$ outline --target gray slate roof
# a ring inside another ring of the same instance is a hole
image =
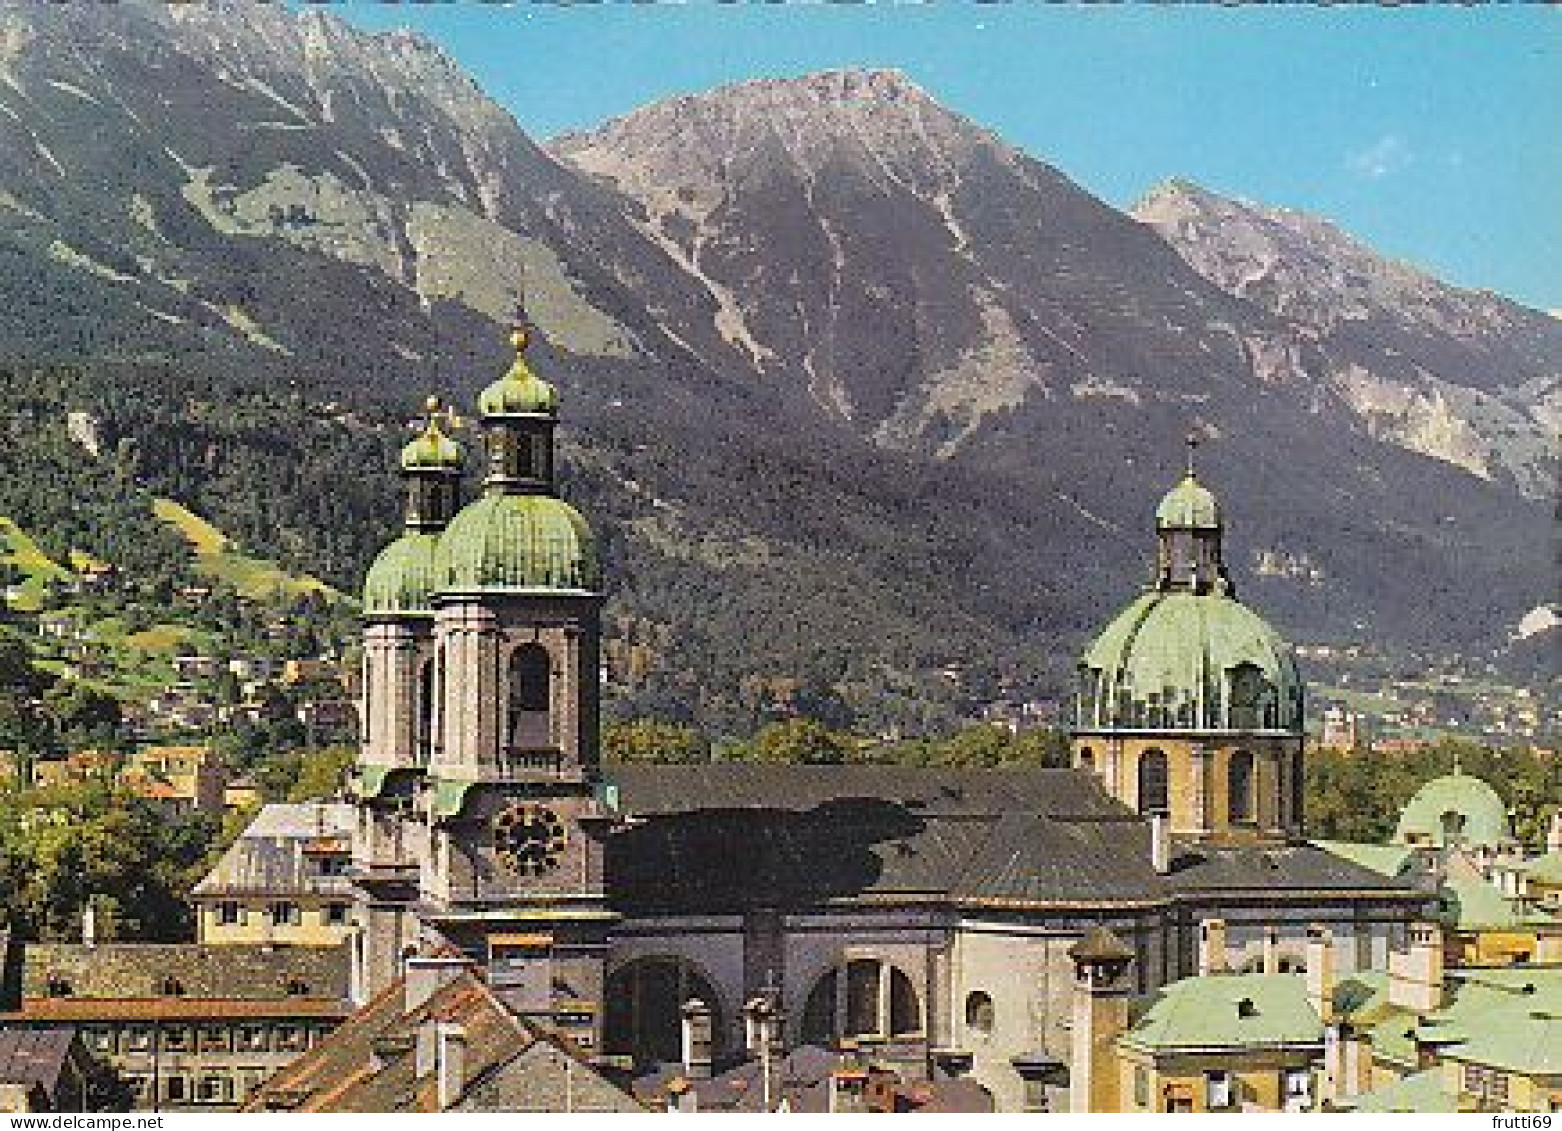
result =
[[[629,913],[738,910],[750,906],[812,906],[851,900],[927,901],[1001,907],[1007,904],[1090,906],[1169,900],[1185,894],[1291,891],[1404,892],[1403,885],[1307,845],[1246,849],[1182,848],[1169,875],[1157,876],[1150,864],[1149,827],[1142,818],[1106,794],[1093,774],[1067,769],[966,769],[909,767],[718,764],[701,766],[618,765],[607,768],[622,810],[634,823],[608,841],[608,878],[621,909]]]
[[[24,1085],[30,1089],[36,1088],[53,1097],[58,1087],[61,1075],[70,1058],[76,1037],[75,1029],[52,1030],[6,1027],[0,1029],[0,1083]]]
[[[350,838],[354,825],[354,807],[346,804],[327,803],[267,804],[201,881],[191,891],[196,898],[255,896],[273,898],[349,898],[352,884],[343,877],[320,875],[317,858],[309,848]]]
[[[348,996],[349,955],[346,946],[293,946],[126,943],[79,944],[26,943],[22,953],[21,990],[23,998],[50,998],[50,978],[62,980],[71,1000],[164,998],[166,979],[177,979],[182,997],[202,999],[280,1000],[299,997],[340,1001]]]

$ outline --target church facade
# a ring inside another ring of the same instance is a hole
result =
[[[354,998],[363,1002],[396,977],[408,956],[459,953],[477,962],[509,1008],[628,1068],[689,1059],[689,1018],[709,1019],[708,1067],[750,1055],[757,1001],[775,1014],[781,1045],[841,1048],[914,1078],[972,1077],[1004,1111],[1064,1108],[1078,1020],[1073,947],[1104,928],[1131,951],[1132,990],[1142,993],[1197,971],[1213,946],[1235,967],[1300,969],[1310,926],[1327,928],[1342,971],[1380,964],[1425,910],[1427,895],[1300,841],[1302,687],[1288,648],[1258,615],[1237,602],[1221,556],[1223,531],[1217,501],[1190,473],[1156,514],[1160,562],[1152,585],[1107,627],[1082,660],[1072,768],[995,771],[856,766],[602,766],[598,751],[599,615],[606,585],[587,520],[558,496],[553,462],[558,393],[530,369],[521,330],[513,367],[479,396],[486,473],[479,497],[461,499],[464,454],[431,410],[427,429],[402,452],[406,530],[378,556],[364,584],[364,744],[354,776]]]

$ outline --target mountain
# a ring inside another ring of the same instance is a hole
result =
[[[1302,213],[1227,200],[1185,182],[1172,182],[1153,191],[1132,210],[1135,217],[1155,228],[1199,274],[1223,290],[1294,323],[1317,351],[1311,377],[1332,387],[1373,435],[1462,467],[1481,478],[1506,480],[1531,497],[1547,499],[1556,485],[1558,443],[1562,436],[1562,326],[1550,315],[1520,306],[1496,294],[1454,288],[1411,266],[1387,260],[1325,220]]]
[[[535,363],[565,390],[567,490],[594,516],[613,577],[610,654],[622,660],[619,705],[733,728],[790,704],[874,727],[944,722],[973,699],[1059,691],[1082,639],[1140,584],[1150,550],[1149,512],[1179,470],[1188,429],[1208,435],[1202,471],[1226,501],[1239,583],[1294,639],[1372,639],[1399,647],[1483,650],[1548,593],[1545,508],[1518,473],[1473,473],[1365,418],[1334,367],[1344,357],[1386,382],[1398,373],[1365,347],[1325,342],[1291,311],[1210,278],[1155,226],[1119,212],[889,72],[847,72],[756,82],[665,103],[539,147],[441,51],[412,34],[363,35],[328,15],[257,4],[0,6],[0,288],[0,362],[18,371],[68,366],[69,380],[32,379],[27,410],[57,432],[72,413],[90,413],[113,471],[216,522],[241,548],[349,590],[397,522],[390,458],[417,395],[465,397],[504,366],[503,326],[520,300],[541,332]],[[1438,377],[1526,414],[1555,338],[1529,345],[1496,328],[1460,355],[1486,379],[1443,364]],[[1381,340],[1420,332],[1385,305]],[[12,427],[12,459],[30,431]]]

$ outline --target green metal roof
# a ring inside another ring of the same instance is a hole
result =
[[[553,496],[492,493],[475,500],[458,513],[439,540],[436,568],[439,589],[458,591],[504,589],[531,590],[596,591],[600,584],[600,570],[594,540],[586,520],[572,506]]]
[[[1490,883],[1481,879],[1447,881],[1441,891],[1443,907],[1440,918],[1460,931],[1495,930],[1520,930],[1530,927],[1554,925],[1559,921],[1543,912],[1518,910],[1514,901],[1505,896]]]
[[[1164,496],[1156,511],[1156,529],[1219,529],[1221,525],[1219,507],[1214,495],[1197,481],[1191,469],[1180,482]]]
[[[512,339],[517,349],[516,357],[509,371],[501,378],[483,390],[478,399],[479,410],[484,417],[497,417],[523,415],[556,415],[558,407],[558,395],[554,386],[536,376],[526,362],[522,353],[527,343],[527,336],[525,330],[517,330]]]
[[[1418,834],[1434,847],[1445,847],[1445,817],[1450,827],[1457,825],[1459,843],[1472,846],[1493,846],[1512,840],[1507,807],[1495,790],[1482,779],[1457,772],[1431,780],[1418,790],[1403,810],[1393,838],[1395,843],[1410,843]]]
[[[1562,1076],[1562,1012],[1535,1009],[1525,1012],[1515,1011],[1503,1017],[1500,1023],[1487,1025],[1469,1035],[1468,1039],[1444,1052],[1447,1059],[1477,1064],[1519,1073],[1549,1076]]]
[[[1323,1041],[1324,1027],[1308,1000],[1305,976],[1296,974],[1219,974],[1189,978],[1164,986],[1140,1020],[1120,1039],[1125,1045],[1151,1052],[1191,1049],[1319,1044]]]
[[[424,774],[422,767],[384,765],[361,763],[354,770],[355,791],[361,799],[370,800],[386,794],[399,782]]]
[[[1269,687],[1274,725],[1255,728],[1301,731],[1303,686],[1290,648],[1264,619],[1228,594],[1154,590],[1144,593],[1111,621],[1085,652],[1080,667],[1097,673],[1093,696],[1087,694],[1078,722],[1081,728],[1231,729],[1228,712],[1232,673],[1240,665],[1256,666]]]
[[[1526,874],[1531,881],[1537,880],[1549,885],[1562,885],[1562,851],[1553,851],[1530,860],[1525,865]]]
[[[1405,1077],[1376,1089],[1362,1094],[1341,1105],[1357,1112],[1410,1113],[1454,1112],[1459,1110],[1457,1097],[1442,1091],[1442,1070],[1434,1067]]]
[[[363,593],[363,608],[365,616],[404,615],[427,615],[432,613],[431,597],[436,588],[436,556],[439,536],[426,532],[407,532],[381,551],[366,575]]]
[[[467,795],[477,782],[473,780],[449,779],[436,779],[433,783],[433,797],[432,812],[435,819],[447,819],[459,816],[465,806]]]
[[[1403,876],[1416,854],[1414,849],[1407,846],[1325,840],[1314,840],[1310,842],[1333,855],[1364,867],[1388,878],[1398,878]]]

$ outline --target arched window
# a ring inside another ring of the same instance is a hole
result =
[[[534,643],[520,646],[512,653],[509,667],[507,736],[509,749],[514,752],[551,746],[551,729],[549,723],[551,664],[546,648]]]
[[[1093,750],[1087,747],[1080,750],[1078,756],[1078,768],[1093,772],[1095,768]]]
[[[1229,726],[1237,730],[1254,730],[1263,727],[1266,721],[1266,709],[1272,702],[1274,692],[1258,666],[1243,662],[1230,671]]]
[[[416,761],[418,765],[429,765],[433,751],[433,729],[435,690],[435,662],[427,659],[420,667],[418,680],[417,703],[417,736]]]
[[[1464,814],[1454,810],[1448,810],[1441,814],[1440,823],[1443,846],[1451,846],[1462,839],[1466,820]]]
[[[968,1029],[983,1035],[990,1034],[995,1026],[995,1009],[992,997],[984,991],[977,990],[968,994],[965,1004],[965,1022]]]
[[[650,957],[635,960],[615,970],[608,979],[605,993],[604,1044],[606,1053],[633,1057],[638,1066],[677,1062],[682,1056],[682,1006],[695,997],[710,1006],[713,1016],[713,1051],[719,1058],[725,1033],[719,997],[709,979],[689,961],[674,957]]]
[[[1138,762],[1138,811],[1142,814],[1165,813],[1169,808],[1168,762],[1165,753],[1153,748],[1142,752]]]
[[[1227,772],[1228,800],[1228,821],[1235,823],[1251,822],[1255,817],[1255,770],[1253,753],[1246,750],[1237,750],[1230,755]]]
[[[923,1025],[920,1001],[912,980],[900,969],[875,959],[857,959],[827,972],[816,982],[805,1003],[802,1031],[802,1043],[832,1046],[842,1038],[863,1036],[904,1037],[920,1033]]]
[[[1098,670],[1082,666],[1078,671],[1077,721],[1082,726],[1091,726],[1095,724],[1100,674]]]

